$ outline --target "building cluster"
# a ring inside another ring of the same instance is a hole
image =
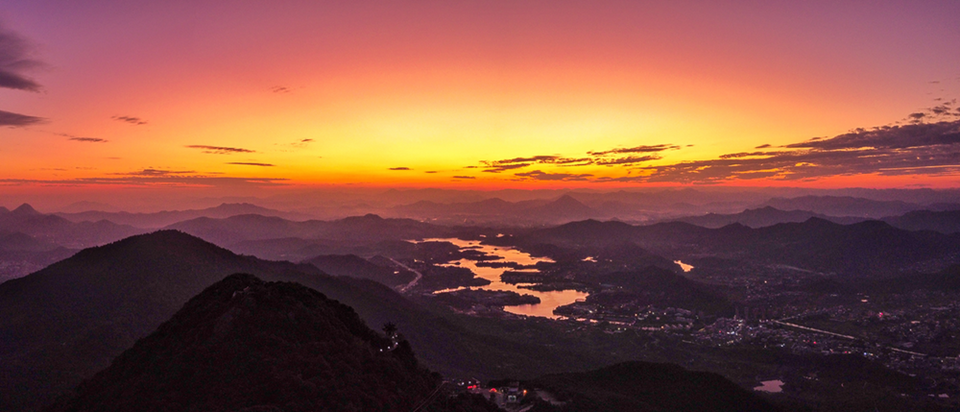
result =
[[[585,302],[578,302],[558,308],[554,313],[569,319],[608,326],[614,331],[633,329],[650,331],[673,330],[691,330],[700,319],[700,315],[690,310],[672,307],[660,308],[653,305],[639,305],[635,301],[616,305],[603,305]]]

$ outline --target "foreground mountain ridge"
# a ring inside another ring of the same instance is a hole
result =
[[[190,300],[169,320],[115,359],[110,366],[79,386],[74,395],[59,402],[46,411],[229,411],[255,407],[260,410],[309,411],[316,410],[411,410],[427,398],[440,383],[440,378],[419,366],[406,341],[397,344],[367,327],[353,309],[300,284],[284,282],[265,282],[251,275],[234,274],[212,285]]]

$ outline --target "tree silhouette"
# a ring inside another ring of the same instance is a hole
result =
[[[397,335],[397,328],[395,324],[391,322],[388,322],[383,325],[383,330],[387,337],[392,338]]]

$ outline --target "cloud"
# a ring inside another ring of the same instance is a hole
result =
[[[253,166],[264,167],[273,167],[276,165],[272,164],[265,163],[247,162],[229,162],[224,164],[233,165]]]
[[[454,179],[476,179],[476,177],[472,176],[467,176],[458,175],[451,177]]]
[[[270,89],[272,93],[276,93],[283,94],[290,93],[292,90],[286,87],[282,86],[275,86]]]
[[[605,165],[609,166],[618,165],[627,165],[661,159],[661,157],[657,155],[648,155],[644,156],[631,156],[619,158],[611,159],[599,159],[593,162],[598,165]]]
[[[592,174],[578,174],[556,173],[549,173],[538,170],[534,170],[534,171],[522,173],[515,173],[514,175],[522,178],[545,181],[584,181],[593,176]]]
[[[202,153],[211,154],[223,154],[246,153],[256,153],[255,151],[247,149],[230,147],[213,146],[203,145],[189,145],[185,148],[199,149],[202,150]]]
[[[757,146],[753,149],[761,149],[773,147],[769,144],[763,144],[758,146]]]
[[[784,146],[790,150],[767,152],[736,153],[709,160],[693,161],[641,168],[641,174],[625,178],[631,181],[699,183],[714,183],[738,179],[771,178],[779,180],[815,179],[832,176],[869,174],[890,175],[907,175],[911,174],[934,175],[956,174],[960,169],[960,120],[949,122],[909,124],[901,126],[885,126],[872,129],[857,129],[848,133],[828,138],[814,139]]]
[[[559,156],[541,155],[542,156],[537,156],[521,158],[517,158],[507,159],[495,161],[491,161],[483,162],[490,166],[495,166],[511,164],[522,163],[551,163],[559,158]]]
[[[0,126],[21,127],[28,126],[45,122],[44,118],[37,117],[8,112],[0,110]]]
[[[677,150],[681,148],[679,145],[669,144],[659,144],[657,145],[645,145],[629,148],[620,148],[597,152],[588,152],[589,155],[596,156],[601,156],[613,154],[647,153],[654,153],[669,150]]]
[[[407,171],[412,170],[408,167],[392,167],[387,170],[396,171]]]
[[[960,143],[960,125],[955,122],[922,123],[900,126],[884,126],[868,130],[861,128],[827,139],[812,139],[804,142],[783,146],[787,148],[800,148],[830,150],[845,150],[869,148],[888,149],[902,149],[938,145]]]
[[[507,164],[495,166],[489,166],[482,172],[495,173],[500,173],[504,171],[522,168],[529,166],[533,163],[518,163],[516,164]]]
[[[434,174],[439,172],[436,171],[424,171],[424,173],[429,174]]]
[[[139,117],[123,116],[112,116],[111,118],[115,120],[124,122],[129,123],[135,125],[143,125],[148,123]]]
[[[749,157],[763,156],[767,156],[782,152],[767,152],[757,151],[755,152],[745,152],[726,154],[718,156],[721,159],[733,159]]]
[[[43,88],[37,82],[26,76],[25,72],[44,66],[41,62],[32,58],[34,47],[25,39],[19,35],[0,26],[0,88],[38,92]]]
[[[103,143],[108,142],[107,140],[100,138],[84,137],[80,137],[72,136],[74,137],[69,137],[69,139],[68,140],[81,142],[96,143]]]
[[[522,157],[492,161],[480,161],[485,169],[484,172],[496,173],[526,167],[535,164],[550,164],[562,166],[581,166],[591,164],[595,161],[590,158],[571,158],[554,155],[538,155],[540,156]],[[466,168],[474,168],[477,166],[469,166]]]
[[[169,176],[191,174],[196,174],[197,172],[190,170],[169,170],[150,168],[146,168],[141,170],[132,172],[116,173],[110,173],[110,175],[135,176]]]
[[[114,173],[99,177],[42,180],[38,179],[0,179],[0,185],[47,185],[70,186],[109,185],[138,186],[143,187],[157,186],[170,187],[227,187],[231,188],[248,187],[281,186],[289,179],[277,178],[251,177],[237,177],[217,176],[217,173],[198,173],[187,170],[168,170],[152,168],[145,169],[124,173]]]

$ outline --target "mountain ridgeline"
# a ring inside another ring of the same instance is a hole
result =
[[[912,231],[896,228],[882,221],[867,221],[845,225],[814,217],[799,223],[783,223],[755,229],[736,223],[714,229],[705,228],[682,222],[669,222],[643,226],[633,226],[619,222],[582,221],[520,234],[516,238],[497,240],[503,243],[509,242],[524,247],[534,248],[542,244],[550,244],[569,248],[598,247],[626,242],[632,242],[654,253],[664,256],[674,256],[694,265],[700,257],[717,257],[735,260],[749,260],[754,263],[785,264],[813,271],[838,274],[848,278],[865,277],[889,277],[921,267],[945,268],[960,259],[960,234],[945,234],[929,231]]]

